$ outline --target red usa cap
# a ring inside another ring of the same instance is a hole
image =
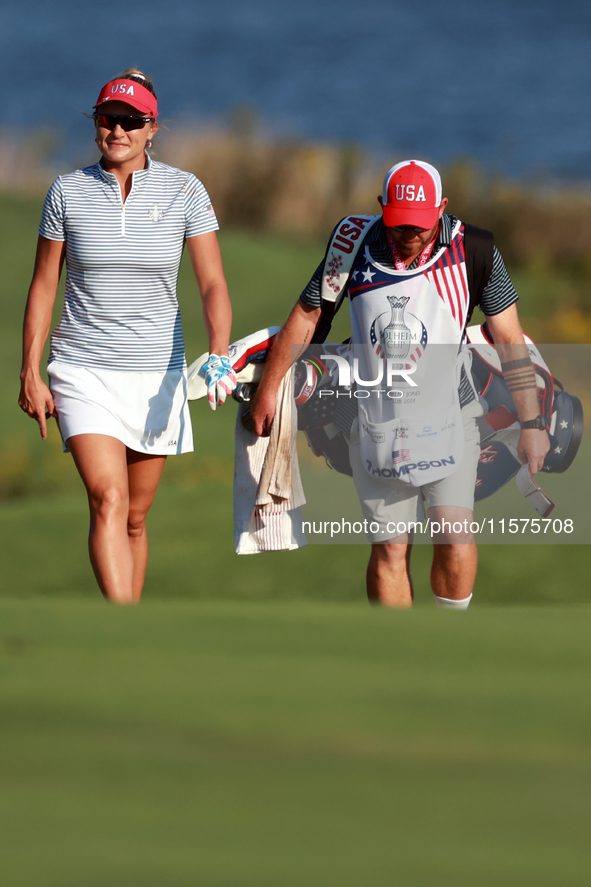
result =
[[[102,108],[108,101],[120,101],[130,105],[144,115],[156,118],[158,113],[157,99],[146,87],[132,80],[124,79],[116,79],[108,83],[102,88],[94,108]]]
[[[442,188],[440,175],[436,169],[428,163],[417,160],[406,160],[392,167],[385,175],[382,200],[384,224],[388,227],[394,227],[400,225],[411,225],[428,229],[434,227],[438,218],[438,211],[442,201]]]

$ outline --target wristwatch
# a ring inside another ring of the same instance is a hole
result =
[[[533,429],[546,430],[546,423],[544,415],[540,415],[535,419],[524,421],[519,422],[521,429]]]

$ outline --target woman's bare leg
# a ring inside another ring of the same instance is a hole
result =
[[[148,541],[146,529],[146,516],[153,502],[167,456],[152,456],[127,449],[127,459],[129,506],[127,531],[133,559],[132,598],[135,603],[139,602],[143,589],[148,557]]]
[[[118,603],[133,603],[132,591],[133,559],[127,531],[129,506],[128,475],[125,445],[115,438],[98,434],[81,434],[69,438],[68,445],[87,491],[90,510],[89,550],[91,563],[100,589],[108,599]]]
[[[148,550],[145,519],[154,498],[166,457],[137,453],[126,448],[122,442],[106,435],[82,434],[69,438],[68,444],[87,491],[90,510],[89,550],[91,562],[98,584],[106,598],[118,603],[132,603],[140,600],[145,575]]]

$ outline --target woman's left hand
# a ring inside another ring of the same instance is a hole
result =
[[[236,387],[237,383],[237,377],[233,370],[228,355],[219,356],[211,353],[203,368],[206,378],[208,402],[212,410],[216,409],[217,404],[223,404],[228,394],[231,394]]]

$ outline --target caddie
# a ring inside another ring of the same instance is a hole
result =
[[[465,330],[474,306],[480,306],[501,360],[504,378],[511,392],[521,426],[518,454],[533,475],[541,469],[550,446],[544,418],[540,414],[534,373],[521,330],[516,305],[518,298],[491,233],[470,225],[447,213],[439,172],[425,161],[409,160],[394,165],[385,175],[380,216],[346,216],[334,229],[325,255],[274,342],[250,412],[258,435],[268,435],[273,421],[279,384],[290,365],[311,343],[325,341],[333,315],[345,298],[349,299],[354,360],[354,395],[349,402],[349,422],[345,430],[340,408],[340,427],[347,436],[353,476],[372,546],[367,575],[369,601],[393,607],[411,607],[413,595],[410,567],[412,532],[398,532],[427,515],[434,543],[431,582],[438,606],[466,610],[471,598],[477,569],[477,551],[471,528],[480,440],[476,419],[483,411],[472,383]]]

